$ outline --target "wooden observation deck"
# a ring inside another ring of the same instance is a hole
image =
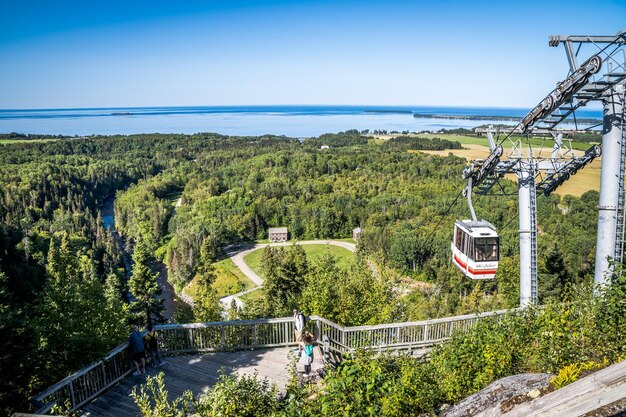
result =
[[[148,374],[156,375],[161,369],[164,373],[166,385],[171,399],[179,396],[187,389],[197,394],[217,381],[220,369],[227,373],[253,374],[255,370],[260,378],[266,377],[282,391],[292,374],[295,361],[295,342],[293,318],[285,318],[187,324],[169,324],[154,327],[160,332],[160,350],[167,364],[160,369],[147,366]],[[342,354],[362,348],[380,351],[403,351],[413,353],[423,353],[433,346],[449,339],[454,332],[465,332],[481,319],[488,317],[501,317],[507,310],[415,322],[396,323],[368,326],[344,327],[318,316],[312,316],[306,327],[319,340],[312,369],[313,375],[328,362],[336,361]],[[72,411],[81,409],[91,413],[91,417],[124,416],[137,416],[139,411],[129,393],[145,381],[145,376],[131,376],[134,368],[128,355],[128,343],[124,343],[113,350],[105,357],[57,383],[32,399],[38,414],[48,414],[54,405],[69,402]]]

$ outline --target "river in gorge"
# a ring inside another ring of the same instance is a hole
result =
[[[115,230],[114,213],[114,209],[115,195],[110,195],[102,201],[98,208],[101,214],[104,227],[111,230],[123,253],[123,257],[126,273],[126,279],[128,280],[132,273],[132,263],[131,254],[126,249],[126,240]],[[174,289],[167,279],[167,267],[159,261],[155,259],[150,265],[153,271],[158,273],[158,284],[162,291],[162,296],[165,301],[165,310],[164,315],[166,319],[170,320],[176,309],[176,303],[183,303],[176,295]]]

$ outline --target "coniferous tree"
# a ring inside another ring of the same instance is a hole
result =
[[[15,308],[13,297],[8,285],[8,277],[0,270],[0,369],[4,377],[0,378],[0,415],[10,415],[15,411],[26,409],[25,403],[29,394],[27,389],[33,367],[26,367],[22,364],[31,363],[34,359],[32,353],[34,346],[34,336],[30,321],[22,308]]]
[[[132,317],[132,321],[137,324],[147,327],[154,324],[165,322],[163,314],[165,309],[164,300],[161,296],[161,290],[157,281],[158,273],[153,273],[149,265],[150,255],[148,246],[141,235],[136,242],[132,256],[133,264],[133,271],[129,283],[129,288],[131,293],[134,298],[130,305],[130,310]]]
[[[119,341],[125,336],[124,312],[117,307],[108,304],[104,289],[97,274],[93,260],[80,250],[75,251],[70,242],[68,235],[63,233],[59,247],[52,238],[46,268],[48,279],[44,291],[43,300],[39,307],[35,325],[39,338],[39,354],[42,356],[38,364],[42,369],[43,374],[49,376],[58,374],[65,370],[75,369],[81,364],[103,354],[110,348],[113,341]]]
[[[205,267],[198,277],[198,286],[193,308],[194,320],[198,322],[204,322],[219,321],[221,318],[221,308],[217,291],[212,286],[215,280],[215,274],[212,268],[210,267]]]
[[[288,249],[266,247],[262,255],[262,262],[265,279],[264,287],[267,295],[271,314],[278,316],[289,314],[297,305],[301,293],[305,285],[305,277],[308,271],[308,263],[306,258],[306,254],[300,245],[294,245]]]
[[[568,284],[573,284],[573,279],[566,265],[562,254],[557,244],[553,244],[546,256],[544,266],[538,275],[538,296],[541,303],[545,302],[547,299],[552,298],[560,299],[561,295]]]

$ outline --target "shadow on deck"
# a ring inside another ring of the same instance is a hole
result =
[[[293,364],[292,360],[295,356],[294,348],[286,347],[281,348],[250,350],[230,352],[216,352],[194,355],[174,356],[165,358],[166,363],[163,367],[157,368],[147,367],[147,374],[153,376],[162,371],[165,376],[165,385],[171,401],[181,395],[186,390],[190,390],[196,395],[217,382],[220,370],[227,374],[239,373],[252,376],[256,371],[260,379],[265,377],[274,382],[282,393],[292,373],[290,369]],[[83,412],[89,412],[92,417],[139,416],[139,410],[130,394],[135,386],[139,387],[147,379],[143,376],[129,376],[87,405],[83,407]],[[313,372],[322,366],[318,350],[316,352]]]

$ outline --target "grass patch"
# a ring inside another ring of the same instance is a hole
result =
[[[244,275],[238,267],[234,264],[229,257],[214,264],[216,271],[217,278],[213,285],[213,287],[217,290],[220,297],[233,294],[250,289],[257,285]]]
[[[0,145],[10,144],[15,143],[30,143],[48,141],[55,141],[59,139],[0,139]]]
[[[309,262],[313,262],[318,259],[327,251],[337,258],[337,264],[339,268],[347,269],[353,261],[355,255],[350,251],[341,247],[333,245],[313,244],[303,245],[302,246]],[[261,260],[263,248],[254,251],[244,256],[244,262],[262,278],[264,277],[261,271]],[[353,239],[349,239],[350,243],[354,243]]]
[[[230,258],[228,258],[213,264],[215,269],[216,279],[212,286],[215,288],[220,298],[228,295],[232,295],[252,288],[256,285],[244,275],[234,264]],[[183,290],[184,293],[195,300],[198,283],[196,276]]]
[[[264,291],[265,291],[263,287],[259,289],[251,292],[240,297],[239,298],[246,304],[253,301],[257,300],[263,297],[264,297],[265,293]]]
[[[351,238],[343,238],[339,239],[332,239],[337,241],[344,242],[353,244],[357,244],[357,241],[355,239]]]

